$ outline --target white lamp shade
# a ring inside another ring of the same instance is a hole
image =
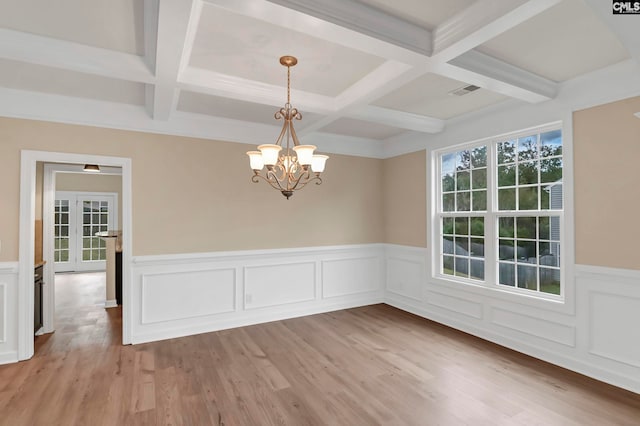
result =
[[[266,144],[258,146],[258,148],[262,154],[262,158],[265,165],[269,165],[274,166],[277,162],[279,153],[282,148],[281,146],[273,144]]]
[[[246,153],[249,156],[250,160],[250,166],[252,170],[260,170],[264,167],[264,163],[262,155],[263,154],[259,151],[250,151]]]
[[[292,148],[296,152],[298,159],[298,163],[301,165],[311,165],[312,163],[313,153],[317,146],[311,145],[299,145]]]
[[[313,155],[312,157],[311,168],[313,172],[317,173],[321,173],[324,171],[326,162],[329,157],[326,155]]]

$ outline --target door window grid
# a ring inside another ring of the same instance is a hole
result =
[[[55,200],[54,209],[54,262],[69,262],[69,245],[70,241],[69,236],[69,200]]]
[[[108,203],[105,201],[83,201],[83,215],[82,224],[83,228],[82,245],[82,261],[101,261],[106,259],[106,244],[103,239],[95,236],[96,232],[103,232],[108,230]]]

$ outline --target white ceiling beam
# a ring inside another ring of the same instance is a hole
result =
[[[484,43],[557,4],[562,0],[481,0],[474,3],[440,25],[435,30],[433,36],[433,52],[432,59],[442,62],[446,62]]]
[[[335,109],[331,114],[304,128],[298,133],[303,135],[316,131],[347,114],[353,112],[380,97],[416,78],[421,72],[405,64],[392,61],[387,61],[348,88],[335,98]]]
[[[611,2],[607,2],[600,0],[584,0],[587,5],[594,11],[596,15],[617,37],[627,50],[631,56],[636,62],[640,63],[640,37],[638,37],[638,28],[639,24],[637,16],[615,15],[612,12],[612,6]]]
[[[437,133],[444,130],[445,122],[444,120],[426,116],[369,105],[347,114],[351,118],[368,121],[399,128],[425,133]]]
[[[144,56],[146,64],[150,70],[156,70],[156,55],[157,47],[158,25],[159,0],[144,0],[143,13],[144,33]],[[153,116],[153,107],[155,86],[148,84],[145,87],[145,105],[148,115]]]
[[[155,70],[156,66],[156,61],[157,39],[158,34],[159,0],[144,0],[143,24],[144,26],[143,34],[144,38],[144,52],[145,60],[150,70]]]
[[[281,86],[251,80],[194,67],[187,67],[179,76],[178,85],[179,89],[222,97],[280,107],[284,106],[286,99],[286,89]],[[303,91],[292,89],[292,96],[295,101],[294,106],[304,111],[322,114],[330,114],[335,110],[334,103],[334,98]]]
[[[320,19],[368,36],[427,56],[431,56],[432,42],[431,32],[426,29],[407,21],[386,13],[360,2],[352,0],[325,0],[321,1],[313,0],[266,0]]]
[[[555,97],[558,90],[557,83],[477,51],[472,50],[454,59],[442,67],[443,74],[454,78],[451,73],[455,73],[460,76],[464,76],[464,81],[515,98],[534,103],[545,101]],[[457,67],[456,71],[450,66]]]
[[[303,0],[297,1],[276,0],[272,1],[256,0],[203,0],[205,4],[221,8],[245,16],[260,20],[321,39],[325,41],[387,59],[416,65],[424,61],[425,53],[418,53],[422,49],[429,52],[431,44],[431,37],[429,32],[404,21],[385,15],[380,15],[378,11],[353,0],[344,0],[345,5],[341,5],[342,0],[332,0],[325,2]],[[371,26],[366,33],[353,29],[353,21],[360,21],[359,27]],[[411,49],[406,46],[424,39],[424,43]],[[331,14],[338,14],[340,18],[335,17],[331,18]],[[403,42],[402,38],[405,29],[407,33]]]
[[[153,119],[167,121],[176,108],[179,92],[176,86],[177,80],[182,69],[186,68],[189,55],[199,20],[202,3],[198,0],[164,0],[159,4],[158,19],[156,62],[156,84],[154,88],[153,97],[148,96],[147,100],[153,103],[152,114]]]
[[[132,54],[104,49],[12,30],[0,28],[0,58],[63,69],[107,77],[145,83],[153,83],[155,79],[142,57]]]
[[[363,156],[371,158],[382,158],[384,143],[383,141],[345,135],[330,133],[317,132],[304,137],[303,143],[314,145],[321,147],[321,153],[338,153],[348,155]]]

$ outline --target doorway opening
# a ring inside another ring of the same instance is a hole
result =
[[[35,261],[37,226],[33,226],[36,219],[36,171],[38,163],[48,163],[56,167],[77,169],[86,164],[99,164],[101,168],[115,168],[121,172],[121,209],[120,244],[122,251],[122,318],[121,337],[123,345],[131,343],[129,324],[130,316],[127,291],[129,290],[131,254],[131,160],[127,158],[24,150],[21,154],[19,281],[18,292],[18,360],[29,359],[34,353],[34,326],[36,313],[35,298],[37,291],[34,283],[37,276],[34,269]],[[43,312],[43,332],[49,332],[54,330],[55,276],[55,239],[42,237],[43,266],[42,275],[45,283],[43,287],[43,305],[51,307]],[[43,219],[48,216],[51,222],[48,228],[43,225],[42,235],[53,236],[55,203],[55,185],[42,189],[42,199]],[[76,247],[76,251],[87,252],[100,258],[100,243],[95,242],[94,235],[83,241],[89,247]],[[91,233],[94,226],[102,226],[102,218],[98,217],[97,222],[93,221],[93,211],[90,211],[90,224],[80,226],[88,226]],[[98,214],[100,214],[100,202],[98,202]],[[47,288],[47,282],[52,284]],[[43,212],[48,208],[49,212]]]

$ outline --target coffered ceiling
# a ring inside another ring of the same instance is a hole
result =
[[[533,104],[552,100],[566,81],[623,61],[640,59],[640,16],[612,16],[610,4],[601,0],[281,0],[61,0],[56,2],[35,0],[0,0],[0,115],[187,135],[255,144],[272,142],[280,131],[272,115],[286,101],[286,69],[277,62],[281,55],[295,55],[300,62],[292,70],[292,102],[303,114],[303,120],[296,124],[299,136],[331,151],[348,152],[393,140],[442,132],[450,121],[510,99]],[[461,96],[451,93],[470,85],[480,87]]]

